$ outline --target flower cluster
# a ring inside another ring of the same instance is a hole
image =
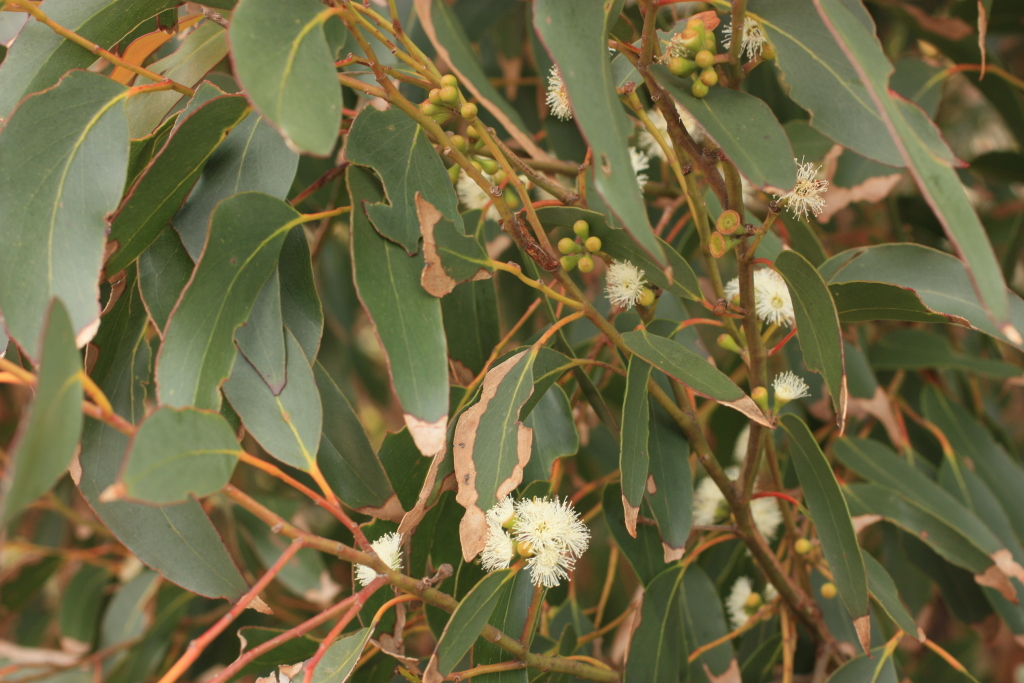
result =
[[[667,161],[664,150],[653,135],[647,129],[641,129],[637,138],[637,145],[650,156],[659,158]],[[688,112],[677,105],[677,112],[686,130],[697,143],[701,142],[704,136],[703,131],[698,123]],[[670,143],[668,135],[668,125],[665,118],[659,109],[655,108],[648,112],[649,119],[665,140]]]
[[[548,80],[548,88],[546,100],[552,114],[560,120],[567,121],[573,118],[572,108],[569,100],[565,85],[558,67],[553,65],[550,70]]]
[[[795,315],[791,296],[784,279],[775,271],[769,268],[755,271],[753,278],[755,301],[755,309],[758,316],[764,322],[788,327],[795,323]],[[736,300],[739,295],[739,278],[734,278],[725,286],[725,295],[727,300],[731,301]]]
[[[825,200],[821,195],[826,191],[829,185],[829,181],[817,178],[820,167],[816,167],[810,162],[803,163],[793,159],[798,167],[796,184],[792,190],[776,198],[780,203],[784,203],[797,218],[807,218],[809,214],[818,215],[824,210]]]
[[[728,505],[722,492],[710,477],[704,477],[696,488],[693,500],[693,525],[704,526],[725,521],[729,515]],[[771,497],[753,499],[749,504],[754,523],[760,534],[768,541],[774,539],[778,526],[782,523],[782,516],[776,499]],[[739,468],[734,466],[725,470],[725,474],[731,479],[735,480],[739,474]]]
[[[403,539],[402,535],[396,532],[390,532],[371,543],[371,547],[380,559],[393,570],[400,570],[402,566],[401,548]],[[364,587],[368,585],[377,578],[378,574],[375,569],[366,565],[358,564],[355,567],[355,577],[357,582]]]
[[[456,193],[460,202],[469,210],[486,209],[485,219],[496,221],[501,217],[493,202],[494,198],[478,185],[476,181],[462,169],[459,174],[458,180],[456,184]],[[484,177],[493,182],[493,178],[484,172]]]
[[[759,58],[766,41],[766,37],[762,28],[756,20],[748,16],[743,20],[743,35],[741,43],[741,51],[751,60],[755,60]],[[731,24],[723,28],[724,40],[722,44],[727,51],[731,46],[733,29]]]
[[[643,191],[649,179],[645,171],[648,170],[650,158],[647,153],[635,147],[630,146],[629,151],[630,159],[632,167],[639,189]]]
[[[726,608],[733,628],[737,629],[747,624],[750,619],[759,609],[763,604],[773,602],[778,595],[777,591],[771,584],[767,584],[762,595],[753,591],[753,580],[747,576],[741,576],[735,582],[726,601]]]
[[[527,567],[530,571],[534,586],[555,587],[574,569],[576,561],[589,547],[590,532],[568,500],[541,498],[526,499],[513,503],[510,497],[506,497],[487,512],[489,532],[487,544],[481,556],[481,564],[485,570],[490,571],[507,568],[517,554],[527,558]]]

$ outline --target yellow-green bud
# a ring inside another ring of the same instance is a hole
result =
[[[442,103],[440,92],[440,88],[431,89],[428,95],[428,98],[430,102],[436,105],[441,105]]]
[[[593,271],[594,267],[594,260],[588,255],[584,255],[586,256],[581,257],[577,265],[581,273],[589,273]]]
[[[602,242],[600,238],[596,236],[591,236],[586,239],[584,244],[587,250],[595,253],[600,251],[602,247]]]
[[[492,180],[495,184],[500,185],[504,183],[507,178],[507,172],[503,169],[499,168],[492,176]]]
[[[461,167],[457,165],[453,165],[447,169],[452,183],[457,183],[461,171]]]
[[[476,104],[472,103],[468,103],[463,105],[460,112],[462,117],[467,120],[472,120],[476,118],[478,114],[478,108]]]
[[[708,86],[701,81],[697,80],[692,84],[691,89],[691,94],[695,97],[699,99],[703,98],[708,94],[709,90]]]
[[[454,106],[459,103],[459,94],[458,89],[452,86],[446,86],[440,89],[440,99],[446,104]]]
[[[477,157],[483,171],[489,175],[495,174],[500,169],[499,163],[494,159],[487,157]]]
[[[458,84],[457,77],[451,74],[447,74],[442,76],[440,82],[442,87],[457,87]]]
[[[747,598],[745,605],[746,610],[750,613],[752,613],[758,609],[763,603],[761,595],[756,592],[752,592]]]
[[[715,34],[710,31],[706,33],[704,41],[704,48],[713,53],[717,53],[717,48]]]
[[[575,268],[582,257],[580,254],[574,254],[572,255],[565,255],[560,258],[560,264],[566,271],[570,271]]]
[[[733,234],[740,226],[742,222],[739,213],[731,209],[723,212],[719,217],[716,223],[716,229],[721,233],[725,235]]]
[[[826,599],[831,599],[835,598],[838,592],[835,584],[831,582],[826,582],[821,586],[820,591],[821,595]]]
[[[674,57],[669,60],[668,67],[673,74],[680,77],[686,77],[692,75],[697,68],[698,67],[694,61],[686,59],[682,57]]]
[[[573,231],[580,239],[584,240],[588,239],[590,235],[589,230],[589,225],[586,221],[581,219],[576,221],[573,226]]]
[[[718,82],[718,73],[712,68],[703,70],[700,76],[700,81],[709,87],[715,86]]]
[[[656,298],[654,292],[650,288],[644,287],[641,292],[640,296],[637,301],[638,304],[645,307],[648,307],[654,304]]]
[[[580,245],[570,238],[566,237],[559,240],[558,245],[559,252],[565,255],[581,252]]]
[[[450,136],[450,144],[461,152],[465,153],[467,149],[467,143],[465,138],[460,135],[456,134]]]
[[[443,109],[432,103],[428,101],[420,104],[420,108],[421,112],[428,116],[432,117],[437,115],[443,112]]]
[[[519,209],[521,205],[521,201],[519,195],[513,188],[506,186],[506,187],[503,193],[503,198],[510,209],[514,211]]]
[[[760,408],[764,411],[768,412],[768,392],[766,388],[758,386],[751,391],[751,397]]]
[[[736,353],[741,353],[741,349],[734,338],[728,334],[724,333],[718,336],[717,341],[718,345],[724,349]]]
[[[776,58],[776,52],[773,46],[769,43],[765,42],[761,47],[761,51],[760,55],[763,60],[772,60]]]
[[[709,69],[714,63],[714,56],[709,50],[700,50],[695,56],[694,60],[698,67],[702,69]]]
[[[799,538],[794,544],[794,548],[795,552],[799,555],[806,555],[810,552],[812,548],[812,543],[808,539],[804,538]]]

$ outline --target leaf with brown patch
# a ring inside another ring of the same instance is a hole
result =
[[[493,271],[489,266],[486,252],[474,237],[461,234],[452,221],[444,217],[441,212],[417,192],[415,196],[417,214],[423,239],[424,266],[421,275],[421,284],[428,293],[439,298],[449,293],[461,282],[488,278]]]
[[[453,444],[454,464],[458,488],[456,500],[467,509],[460,526],[460,535],[465,561],[470,561],[483,550],[488,534],[485,512],[499,500],[512,492],[522,479],[523,468],[530,458],[533,432],[519,421],[520,409],[533,392],[533,363],[536,356],[528,350],[519,353],[490,370],[485,377],[479,401],[462,414],[456,427]]]

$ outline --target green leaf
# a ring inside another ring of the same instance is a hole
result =
[[[133,186],[138,178],[149,165],[153,158],[164,146],[175,126],[177,118],[177,113],[168,117],[151,133],[141,138],[130,140],[129,161],[126,186],[126,191]]]
[[[348,679],[359,660],[361,654],[372,634],[373,629],[368,627],[347,635],[339,639],[330,646],[325,653],[312,678],[313,683],[343,683]]]
[[[271,456],[288,465],[309,472],[317,465],[317,446],[321,440],[322,408],[320,395],[310,366],[291,330],[286,330],[286,370],[287,382],[279,394],[275,395],[252,365],[242,357],[236,359],[229,379],[223,386],[224,395],[238,414],[247,430]]]
[[[828,678],[827,683],[900,683],[891,653],[886,653],[884,647],[879,647],[871,650],[870,655],[864,654],[847,661]]]
[[[136,259],[156,238],[162,228],[174,215],[201,173],[202,169],[215,149],[228,134],[251,110],[243,97],[231,95],[223,95],[213,98],[187,115],[179,116],[173,133],[129,191],[124,201],[111,222],[109,240],[118,245],[117,251],[109,258],[106,267],[108,273],[116,273]]]
[[[752,185],[761,188],[770,186],[787,190],[796,184],[796,167],[792,160],[793,152],[788,137],[769,107],[760,99],[743,92],[724,87],[712,87],[704,98],[695,98],[690,91],[691,81],[674,77],[664,65],[652,65],[652,71],[662,85],[682,107],[696,119],[709,137],[716,142]]]
[[[659,574],[650,581],[645,590],[641,610],[639,625],[633,633],[623,678],[624,683],[677,683],[680,679],[682,651],[679,644],[682,639],[679,603],[679,597],[683,587],[684,568],[672,566]],[[717,598],[717,590],[711,594]]]
[[[452,291],[441,299],[442,312],[449,356],[453,362],[459,363],[474,376],[481,371],[500,340],[500,334],[497,298],[493,282],[477,281],[455,286]]]
[[[450,449],[446,449],[445,456],[437,455],[433,458],[423,458],[406,427],[397,432],[386,434],[378,452],[377,457],[386,474],[386,479],[390,481],[402,508],[411,510],[418,500],[429,472],[433,472],[436,460],[443,457],[447,465],[447,472],[439,473],[436,480],[437,490],[433,492],[439,495],[444,487],[441,485],[445,476],[453,471],[450,454]]]
[[[236,352],[232,339],[236,328],[245,322],[260,290],[275,268],[285,236],[301,219],[296,211],[283,201],[260,193],[242,193],[221,202],[213,216],[206,247],[196,267],[196,271],[180,298],[166,326],[164,341],[157,359],[156,378],[159,400],[163,404],[179,407],[190,405],[215,411],[220,405],[219,385],[229,376]]]
[[[870,623],[868,615],[868,593],[866,571],[851,520],[850,510],[828,462],[806,424],[794,414],[785,414],[779,422],[790,438],[792,462],[800,482],[806,503],[815,524],[823,552],[843,601],[853,618],[862,644],[867,648]]]
[[[519,571],[503,586],[497,603],[488,622],[506,634],[521,634],[525,626],[528,613],[534,594],[534,590],[529,571]],[[475,665],[495,664],[513,660],[511,655],[488,640],[480,637],[474,646],[473,659]],[[528,680],[527,669],[521,669],[479,675],[477,683],[524,683]]]
[[[29,18],[10,47],[0,66],[0,119],[7,119],[24,96],[49,88],[68,72],[75,69],[86,69],[97,60],[95,53],[57,34],[49,27]],[[56,23],[105,48],[111,48],[140,23],[166,9],[178,5],[179,0],[49,0],[45,9],[48,17]]]
[[[323,409],[323,431],[319,444],[317,463],[331,488],[345,504],[355,509],[369,507],[373,508],[382,507],[394,493],[386,475],[351,405],[318,361],[314,366],[314,375]]]
[[[636,537],[632,537],[627,529],[623,511],[621,487],[616,483],[606,486],[602,495],[602,508],[607,528],[643,585],[648,585],[667,566],[660,537],[656,529],[650,525],[638,525],[636,529]]]
[[[692,652],[699,647],[723,637],[730,632],[715,584],[700,565],[694,563],[686,567],[683,574],[683,589],[679,594],[679,608],[686,653]],[[689,665],[689,680],[699,680],[701,672],[711,679],[716,675],[726,680],[733,679],[738,675],[739,669],[731,642],[724,642],[702,655]]]
[[[656,237],[667,259],[668,267],[663,270],[630,236],[625,230],[609,227],[604,215],[598,212],[570,207],[545,207],[537,209],[538,219],[545,228],[552,229],[561,226],[568,230],[578,220],[586,220],[590,226],[590,234],[602,239],[602,251],[621,261],[629,261],[642,270],[651,283],[682,298],[699,301],[703,298],[697,278],[687,261],[671,246]],[[671,269],[671,277],[665,274]]]
[[[493,270],[485,250],[475,236],[462,234],[461,229],[445,217],[417,192],[415,199],[420,231],[424,239],[423,250],[424,268],[420,278],[423,288],[435,297],[445,297],[460,283],[488,278]],[[370,205],[368,210],[382,205]]]
[[[647,480],[650,457],[648,442],[650,407],[647,392],[647,386],[651,373],[651,365],[635,354],[629,359],[627,371],[625,394],[623,401],[619,462],[624,510],[630,533],[635,535],[636,519],[647,486]]]
[[[405,421],[422,453],[431,456],[444,446],[448,412],[448,364],[440,302],[421,288],[422,256],[409,257],[401,247],[380,237],[360,207],[366,202],[379,202],[383,196],[369,172],[350,166],[347,176],[353,206],[358,207],[352,213],[351,242],[354,276],[359,298],[371,318],[388,358],[388,366],[392,384],[403,410]]]
[[[934,388],[928,387],[922,394],[922,411],[925,417],[941,429],[960,459],[969,459],[978,475],[992,491],[1006,512],[1015,531],[1018,541],[1024,540],[1024,498],[1019,494],[1024,488],[1024,471],[1019,464],[992,435],[990,431],[980,423],[962,406],[949,400]]]
[[[528,484],[534,481],[542,481],[551,479],[555,462],[559,458],[575,455],[579,448],[579,438],[569,400],[562,388],[558,386],[552,386],[544,392],[537,404],[537,410],[531,410],[529,415],[523,419],[523,423],[534,432],[532,442],[530,459],[523,471],[523,484]],[[534,365],[534,374],[535,380],[537,375],[537,361]],[[536,383],[534,392],[538,391]]]
[[[845,427],[848,394],[843,345],[839,320],[832,297],[822,277],[807,259],[795,251],[784,251],[776,260],[775,264],[779,272],[785,279],[791,293],[801,348],[806,365],[809,369],[822,375],[828,388],[841,433]]]
[[[150,71],[193,89],[228,53],[227,33],[220,25],[205,19],[187,35],[175,52],[147,66]],[[183,98],[182,94],[173,90],[148,93],[143,97],[136,97],[129,101],[128,114],[131,136],[135,138],[145,136],[155,129]],[[136,86],[153,83],[140,75],[135,82]]]
[[[523,479],[523,469],[530,457],[533,432],[520,421],[520,410],[533,390],[533,365],[536,355],[530,351],[523,351],[490,369],[484,379],[479,400],[459,416],[452,442],[455,472],[458,485],[457,501],[467,509],[459,530],[464,558],[469,561],[485,548],[488,532],[485,512],[516,488]]]
[[[212,598],[238,599],[248,587],[201,505],[195,499],[178,505],[158,507],[125,501],[99,502],[100,493],[117,480],[128,445],[128,437],[100,422],[90,420],[85,423],[79,460],[82,473],[78,485],[84,497],[100,519],[128,549],[147,565],[157,570],[169,580],[197,594]],[[133,272],[129,270],[124,294],[104,317],[95,341],[100,352],[91,373],[93,379],[110,399],[114,412],[133,423],[141,421],[145,412],[145,387],[150,381],[150,347],[146,339],[147,316],[135,284]]]
[[[282,312],[281,289],[278,273],[275,269],[259,291],[247,321],[235,331],[235,341],[240,353],[258,373],[274,394],[279,394],[285,384],[286,360],[285,336]]]
[[[1009,341],[1001,329],[991,321],[975,294],[963,262],[951,255],[922,245],[905,243],[880,245],[849,250],[832,257],[819,270],[828,282],[843,322],[889,319],[929,322],[945,322],[967,326],[998,338]],[[1014,326],[1024,328],[1024,301],[1007,288],[1010,305],[1010,319]]]
[[[167,321],[179,297],[192,275],[195,265],[172,227],[165,226],[153,242],[139,257],[137,262],[139,285],[145,305],[153,322],[161,333],[165,330]]]
[[[508,570],[500,570],[487,575],[469,591],[452,614],[441,636],[425,670],[424,678],[447,676],[451,673],[473,645],[490,618],[498,602],[503,588],[515,576]]]
[[[666,374],[689,387],[695,392],[732,408],[761,424],[773,428],[772,424],[753,401],[734,383],[724,374],[703,358],[676,341],[652,334],[645,330],[637,330],[621,335],[630,350]]]
[[[64,598],[60,606],[60,629],[62,636],[90,646],[94,643],[105,596],[106,588],[112,577],[110,571],[104,567],[87,564],[83,564],[68,583],[64,592]]]
[[[281,136],[261,117],[254,112],[248,115],[212,153],[191,193],[172,221],[190,255],[197,260],[204,245],[211,215],[219,201],[240,192],[257,191],[282,199],[286,196],[296,172],[299,158],[297,153],[288,148]],[[291,327],[298,337],[302,339],[297,328]]]
[[[922,540],[937,553],[953,564],[968,570],[976,575],[982,575],[992,564],[992,560],[969,539],[965,537],[942,518],[893,490],[874,483],[855,483],[843,487],[853,515],[878,515]]]
[[[53,88],[25,100],[11,116],[0,134],[0,213],[3,217],[5,249],[0,250],[0,303],[7,331],[30,358],[38,359],[40,335],[50,298],[59,297],[69,313],[73,330],[83,344],[93,336],[100,312],[98,282],[102,263],[107,214],[115,209],[124,186],[128,157],[128,133],[124,104],[127,88],[101,75],[75,70]]]
[[[1020,368],[1010,363],[992,358],[983,358],[955,351],[947,336],[921,329],[901,328],[887,334],[869,349],[872,367],[877,370],[898,369],[921,370],[933,368],[948,368],[998,379],[1008,379],[1020,374]]]
[[[971,277],[971,284],[998,327],[1016,341],[1021,342],[1020,334],[1009,322],[1009,306],[1001,270],[986,233],[971,205],[956,172],[936,156],[889,91],[888,80],[893,69],[871,29],[871,20],[863,6],[849,7],[840,0],[815,0],[815,5],[837,44],[847,56],[867,90],[889,133],[897,142],[896,146],[922,194],[943,226],[950,241],[960,254]],[[933,135],[937,135],[933,128],[928,130]]]
[[[862,549],[861,551],[866,569],[870,594],[895,624],[901,628],[910,636],[922,641],[925,637],[923,632],[917,625],[914,619],[900,599],[896,585],[889,573],[875,558]]]
[[[241,0],[234,11],[229,29],[235,74],[256,108],[282,135],[292,148],[317,156],[328,156],[334,148],[341,122],[342,97],[333,58],[326,41],[324,23],[333,13],[316,0],[297,0],[285,4],[272,0]]]
[[[144,569],[138,575],[120,586],[108,605],[102,622],[99,646],[104,648],[133,640],[143,635],[150,619],[145,608],[153,599],[159,586],[159,577],[157,573]]]
[[[324,326],[324,318],[322,306],[315,282],[309,245],[304,228],[296,225],[287,235],[281,250],[278,267],[282,308],[282,317],[285,325],[295,336],[307,359],[311,360],[317,357]]]
[[[558,67],[572,105],[574,120],[593,150],[596,189],[616,217],[648,255],[659,263],[663,261],[661,249],[650,226],[642,194],[637,185],[628,150],[628,139],[634,128],[625,113],[617,95],[607,48],[608,26],[617,18],[609,13],[607,7],[600,13],[590,0],[540,0],[533,4],[533,25],[545,47]]]
[[[420,233],[415,195],[419,194],[455,226],[458,233],[465,232],[452,182],[438,154],[418,123],[396,107],[381,111],[367,106],[357,116],[347,137],[345,152],[348,161],[373,169],[383,182],[387,201],[364,205],[364,209],[377,231],[384,237],[402,246],[409,255],[417,253]]]
[[[692,521],[693,483],[687,455],[689,451],[688,443],[675,425],[666,424],[656,414],[651,416],[649,429],[648,446],[650,454],[649,475],[645,490],[647,500],[660,532],[665,553],[677,554],[684,549],[689,535]]]
[[[78,447],[83,424],[82,405],[83,393],[81,360],[75,345],[74,334],[65,307],[55,299],[46,314],[44,337],[41,342],[42,354],[35,396],[27,415],[23,418],[8,454],[6,473],[0,484],[0,529],[29,504],[50,489],[67,470]]]
[[[758,21],[777,54],[776,63],[783,73],[792,99],[811,113],[811,125],[840,144],[870,158],[892,166],[903,166],[904,162],[887,134],[880,134],[884,125],[870,96],[843,52],[816,12],[812,12],[804,0],[750,0],[748,10]]]
[[[231,428],[219,413],[186,408],[178,410],[170,407],[162,407],[147,417],[139,427],[129,446],[121,479],[123,496],[143,502],[163,504],[185,501],[189,496],[204,497],[221,489],[229,480],[234,470],[241,449]]]

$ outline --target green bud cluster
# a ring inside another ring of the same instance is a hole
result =
[[[708,94],[709,89],[718,83],[718,75],[714,68],[714,61],[717,50],[717,42],[713,32],[707,29],[701,18],[694,17],[687,23],[686,28],[665,42],[665,53],[662,60],[673,74],[681,78],[692,78],[691,93],[694,97],[702,98]]]
[[[573,226],[573,231],[577,238],[565,237],[558,241],[558,250],[563,255],[560,260],[562,267],[569,272],[576,267],[583,273],[591,273],[595,265],[592,255],[600,252],[603,246],[600,237],[590,235],[590,225],[584,220],[577,220]]]
[[[446,74],[440,80],[440,87],[430,90],[427,100],[421,103],[419,107],[422,112],[440,124],[447,122],[451,117],[456,112],[468,121],[473,121],[478,115],[478,106],[471,102],[466,102],[458,87],[458,80],[454,75]]]

